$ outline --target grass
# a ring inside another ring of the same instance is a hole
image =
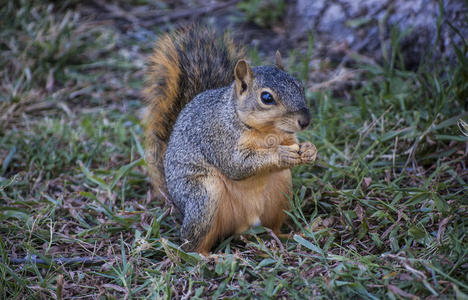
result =
[[[208,259],[179,250],[178,225],[169,206],[152,199],[142,153],[142,129],[139,116],[143,107],[140,96],[145,60],[153,41],[122,34],[110,25],[85,20],[72,6],[9,2],[1,8],[0,57],[2,67],[0,74],[0,299],[72,298],[207,298],[230,297],[281,298],[431,298],[466,298],[468,294],[468,208],[467,131],[462,122],[467,120],[467,46],[458,49],[458,63],[422,64],[418,70],[405,70],[397,52],[381,65],[358,63],[345,70],[354,74],[353,86],[344,92],[337,88],[315,89],[310,74],[324,69],[310,64],[314,51],[312,38],[305,56],[294,50],[287,60],[289,69],[299,75],[306,84],[313,117],[311,128],[300,134],[300,140],[310,140],[317,146],[320,158],[315,166],[302,166],[294,169],[294,196],[288,222],[282,231],[292,233],[289,239],[278,241],[262,228],[253,229],[238,237],[226,239]],[[96,261],[59,263],[55,258],[84,258]],[[324,71],[332,74],[342,67],[331,65]],[[16,259],[24,259],[30,263],[16,264]]]

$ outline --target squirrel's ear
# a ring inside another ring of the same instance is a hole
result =
[[[242,59],[237,62],[234,72],[235,76],[235,84],[238,95],[242,95],[251,85],[253,80],[253,73],[251,68],[247,61],[243,59]]]
[[[278,49],[275,54],[275,64],[279,69],[284,70],[284,65],[283,65],[281,53],[280,53]]]

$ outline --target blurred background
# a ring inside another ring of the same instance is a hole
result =
[[[203,1],[199,0],[63,1],[1,0],[0,5],[0,299],[87,298],[245,298],[432,299],[449,298],[466,299],[468,292],[468,166],[468,2],[464,0],[329,0],[251,0]],[[309,140],[317,146],[319,157],[316,164],[293,169],[294,195],[288,221],[282,230],[292,236],[280,241],[260,227],[223,242],[214,250],[215,256],[205,260],[195,254],[181,252],[178,225],[170,205],[155,200],[146,174],[141,116],[146,106],[141,96],[147,59],[161,34],[193,22],[205,24],[221,33],[229,30],[237,42],[246,46],[249,61],[254,65],[272,64],[276,49],[281,51],[286,69],[304,82],[312,119],[309,129],[299,134],[300,141]]]

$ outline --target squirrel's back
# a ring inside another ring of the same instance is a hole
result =
[[[152,183],[157,193],[162,193],[167,195],[164,174],[163,158],[165,153],[172,129],[180,112],[188,102],[201,92],[212,89],[216,89],[231,84],[234,80],[234,69],[236,62],[244,56],[244,52],[242,48],[235,45],[230,37],[226,35],[219,37],[212,31],[204,27],[193,25],[178,30],[170,34],[165,35],[159,39],[151,56],[146,79],[146,88],[142,91],[149,106],[144,120],[146,127],[145,135],[146,153],[146,158],[150,173]]]

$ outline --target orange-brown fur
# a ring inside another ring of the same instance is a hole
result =
[[[143,92],[150,105],[148,113],[146,117],[147,123],[147,134],[155,134],[152,130],[157,129],[159,136],[163,139],[168,139],[172,128],[168,128],[163,124],[166,124],[168,118],[175,120],[178,115],[171,115],[172,107],[178,95],[178,84],[180,72],[178,64],[179,58],[173,41],[170,36],[164,36],[158,43],[158,45],[155,49],[153,54],[150,59],[150,67],[148,72],[147,85]],[[158,81],[162,73],[164,73],[165,79],[165,83],[162,87]]]
[[[240,181],[231,180],[219,172],[214,171],[212,176],[205,181],[205,186],[212,199],[218,199],[218,206],[212,227],[196,251],[207,254],[215,242],[224,237],[234,233],[240,233],[252,226],[259,220],[263,226],[270,228],[276,233],[279,233],[280,228],[286,216],[283,210],[287,210],[289,206],[288,196],[290,195],[291,187],[291,173],[289,169],[283,169],[256,175]]]
[[[149,105],[148,109],[145,115],[144,122],[146,126],[145,132],[146,152],[146,160],[149,166],[149,174],[154,188],[157,195],[163,194],[163,197],[167,196],[163,163],[163,159],[170,133],[171,127],[167,127],[167,119],[176,120],[177,116],[171,109],[177,99],[180,70],[177,64],[178,57],[173,40],[167,35],[159,41],[150,60],[150,64],[147,81],[147,86],[144,90],[143,93]],[[165,73],[165,85],[161,86],[158,81],[162,72]]]
[[[158,197],[162,191],[164,198],[168,195],[166,185],[163,161],[170,135],[179,113],[187,103],[191,101],[196,95],[206,90],[219,88],[231,84],[234,79],[233,71],[235,62],[245,55],[242,47],[237,46],[227,34],[220,40],[212,30],[192,25],[180,29],[170,34],[163,35],[158,41],[150,58],[146,80],[146,87],[142,92],[148,104],[148,109],[144,118],[145,129],[146,159],[151,181]],[[179,56],[181,52],[186,54],[186,58]],[[204,68],[211,68],[208,74]],[[207,44],[200,44],[202,39]],[[220,58],[226,59],[222,64]],[[187,82],[186,88],[181,87]]]
[[[218,171],[213,169],[212,175],[205,180],[204,185],[210,196],[217,205],[217,211],[211,229],[198,247],[197,251],[206,255],[217,240],[231,234],[243,232],[260,220],[262,226],[268,227],[278,234],[281,226],[287,215],[283,212],[289,208],[289,197],[291,193],[291,171],[287,169],[272,169],[266,170],[246,179],[238,181],[231,180]],[[276,146],[267,142],[268,136],[275,134],[280,145],[291,145],[297,143],[296,136],[275,131],[271,127],[270,130],[251,130],[242,136],[240,142],[242,146],[252,149],[263,149]]]

